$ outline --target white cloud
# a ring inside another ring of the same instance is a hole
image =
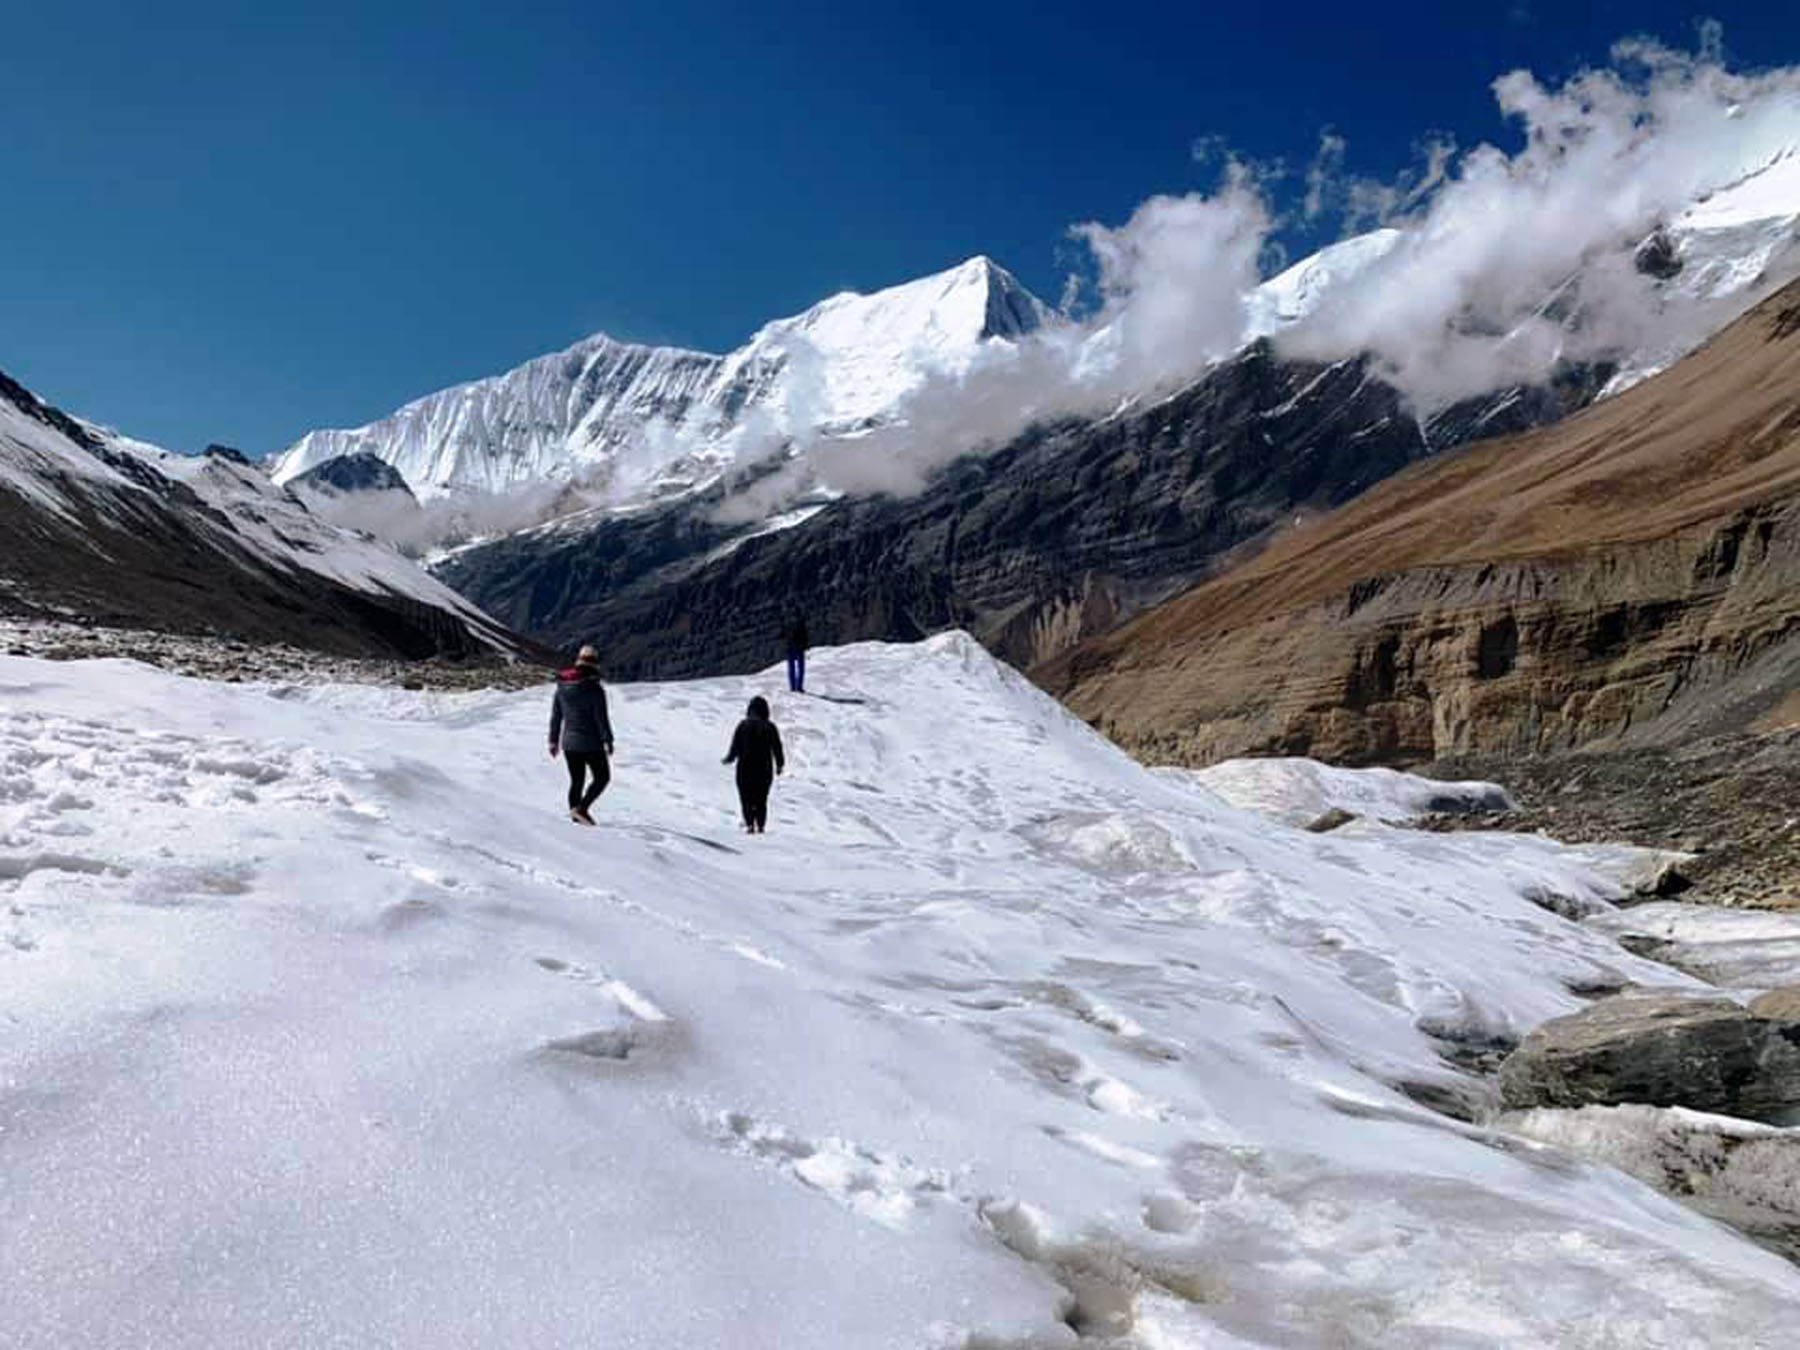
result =
[[[1708,28],[1697,53],[1682,53],[1642,38],[1618,44],[1611,67],[1583,72],[1555,88],[1523,70],[1504,75],[1493,84],[1499,106],[1524,130],[1524,146],[1512,154],[1487,144],[1440,166],[1396,213],[1407,233],[1382,263],[1332,293],[1314,320],[1288,336],[1283,346],[1297,355],[1323,357],[1371,351],[1389,376],[1424,406],[1547,374],[1558,360],[1596,358],[1638,342],[1681,338],[1721,317],[1711,306],[1662,306],[1650,280],[1629,265],[1628,249],[1698,199],[1785,153],[1800,153],[1800,69],[1738,75],[1721,65],[1718,31]],[[1534,314],[1579,271],[1579,290],[1564,302],[1579,308],[1580,321],[1573,333]]]

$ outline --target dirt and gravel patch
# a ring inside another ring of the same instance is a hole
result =
[[[1677,749],[1589,751],[1536,760],[1456,759],[1429,765],[1422,772],[1447,779],[1485,778],[1502,783],[1513,793],[1518,809],[1478,816],[1429,816],[1416,823],[1422,828],[1448,832],[1475,829],[1533,832],[1571,843],[1620,841],[1696,854],[1681,870],[1690,886],[1680,897],[1692,902],[1760,909],[1800,909],[1800,730],[1707,738]]]
[[[299,684],[352,683],[447,691],[533,687],[543,684],[550,674],[545,668],[496,656],[463,658],[437,657],[414,661],[338,657],[289,646],[87,625],[74,622],[0,619],[0,654],[55,660],[128,658],[182,675],[231,683],[276,682]]]

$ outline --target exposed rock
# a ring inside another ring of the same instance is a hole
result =
[[[1766,1018],[1800,1023],[1800,984],[1793,984],[1770,990],[1752,1000],[1748,1007],[1753,1014]]]
[[[1446,448],[1519,433],[1555,422],[1593,402],[1618,369],[1614,363],[1569,365],[1557,371],[1547,384],[1514,387],[1462,401],[1433,414],[1426,423],[1426,434],[1434,448]]]
[[[1551,429],[1419,464],[1335,514],[1295,530],[1250,561],[1034,672],[1083,716],[1144,758],[1194,765],[1243,754],[1304,754],[1336,763],[1419,762],[1456,756],[1544,754],[1599,742],[1665,744],[1738,729],[1800,710],[1800,327],[1782,323],[1800,287],[1776,295],[1674,368]]]
[[[290,486],[298,489],[339,493],[398,492],[412,499],[413,492],[399,471],[372,453],[363,451],[338,456],[318,464],[290,480]]]
[[[1634,265],[1639,272],[1659,280],[1669,280],[1679,275],[1685,266],[1676,243],[1664,228],[1659,227],[1639,246],[1634,256]]]
[[[416,661],[338,656],[278,643],[252,644],[221,638],[63,622],[0,617],[0,646],[8,655],[51,660],[85,660],[127,656],[132,660],[190,677],[233,683],[252,681],[274,685],[364,684],[449,691],[545,687],[550,679],[550,670],[538,665],[506,660],[491,652],[462,657],[448,656]]]
[[[1800,1025],[1759,1018],[1727,998],[1682,991],[1636,991],[1604,1000],[1535,1028],[1500,1068],[1502,1102],[1510,1110],[1635,1103],[1658,1106],[1676,1106],[1754,1119],[1780,1119],[1800,1107]]]
[[[1628,1105],[1567,1110],[1534,1110],[1504,1115],[1498,1122],[1503,1128],[1614,1167],[1732,1226],[1790,1260],[1800,1261],[1800,1129],[1786,1129],[1676,1108]]]
[[[1342,808],[1334,807],[1321,815],[1305,826],[1306,831],[1317,834],[1329,833],[1360,818],[1355,814]]]

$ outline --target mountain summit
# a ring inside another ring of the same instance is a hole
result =
[[[280,458],[273,475],[284,482],[339,456],[368,453],[392,465],[422,497],[462,491],[499,492],[549,480],[583,479],[608,486],[623,499],[682,490],[718,472],[742,447],[743,437],[858,425],[887,416],[928,374],[964,371],[985,343],[1014,340],[1042,326],[1051,312],[1006,270],[983,255],[946,271],[868,294],[838,293],[796,316],[767,323],[740,349],[725,355],[627,343],[599,334],[498,376],[430,394],[361,429],[309,432]]]

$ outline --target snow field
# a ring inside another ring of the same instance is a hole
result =
[[[562,817],[563,769],[542,751],[550,693],[464,695],[209,685],[126,664],[0,660],[0,1241],[0,1345],[812,1347],[1784,1345],[1800,1305],[1800,1272],[1624,1175],[1417,1103],[1480,1093],[1442,1058],[1447,1043],[1515,1036],[1609,981],[1686,982],[1543,907],[1545,891],[1607,903],[1622,883],[1542,839],[1414,834],[1361,823],[1318,837],[1239,811],[1200,785],[1142,770],[959,634],[910,648],[872,645],[816,654],[817,688],[861,703],[779,696],[775,676],[612,690],[620,755],[594,831]],[[739,836],[724,742],[752,692],[770,694],[792,758],[762,839]]]
[[[1504,810],[1513,807],[1512,799],[1500,785],[1482,782],[1444,782],[1384,768],[1346,769],[1302,758],[1229,759],[1200,771],[1163,768],[1155,771],[1178,781],[1186,779],[1214,792],[1230,804],[1294,826],[1305,826],[1335,808],[1380,821],[1404,821],[1433,811],[1460,812]]]

